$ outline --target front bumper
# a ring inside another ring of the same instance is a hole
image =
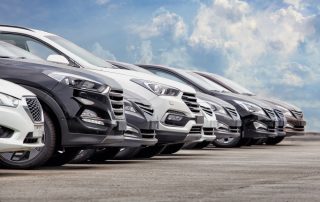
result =
[[[277,124],[278,124],[276,120],[273,120],[265,116],[254,115],[250,115],[250,116],[243,118],[242,123],[243,121],[243,137],[245,138],[249,138],[258,139],[263,138],[276,137],[278,136],[277,129]],[[256,123],[263,124],[261,125],[266,127],[264,128],[259,128],[254,124]]]
[[[11,131],[9,136],[5,138],[0,138],[0,152],[7,152],[27,150],[31,150],[35,148],[45,146],[42,142],[42,137],[44,133],[43,129],[43,122],[41,123],[35,124],[27,113],[24,107],[21,103],[17,108],[0,107],[0,111],[1,117],[6,117],[1,119],[0,120],[0,127],[7,128]],[[27,138],[32,138],[33,140],[32,142],[28,143]]]
[[[125,129],[127,124],[125,120],[119,120],[117,121],[110,121],[108,125],[106,130],[104,125],[103,129],[99,129],[98,125],[92,124],[92,126],[91,130],[96,130],[96,133],[72,133],[66,134],[62,136],[64,145],[62,146],[67,147],[78,147],[85,148],[102,147],[106,147],[111,146],[115,144],[119,144],[123,143],[125,139],[124,132]],[[101,132],[105,132],[103,133],[101,135]],[[88,124],[87,122],[86,125]]]
[[[287,117],[287,126],[285,128],[286,136],[301,136],[305,135],[305,131],[306,121],[304,120],[300,120],[293,118]]]
[[[234,120],[231,117],[218,114],[216,114],[217,122],[218,120],[218,125],[215,129],[214,133],[217,139],[228,138],[237,138],[241,136],[240,132],[241,124],[242,126],[242,121],[239,119]],[[221,127],[218,126],[222,123]]]

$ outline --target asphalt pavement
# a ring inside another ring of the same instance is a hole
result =
[[[277,146],[256,146],[228,149],[209,148],[202,150],[183,150],[174,155],[166,156],[160,156],[147,160],[111,161],[100,164],[67,165],[62,167],[49,167],[36,170],[6,170],[0,169],[0,202],[15,201],[140,201],[309,201],[320,201],[320,141],[288,140]]]

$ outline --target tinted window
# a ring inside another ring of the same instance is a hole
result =
[[[179,82],[185,84],[190,85],[184,81],[177,76],[173,74],[171,74],[168,72],[156,69],[149,69],[150,71],[159,76],[165,78]]]

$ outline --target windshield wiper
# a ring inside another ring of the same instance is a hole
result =
[[[253,96],[255,94],[247,93],[241,93],[242,95]]]

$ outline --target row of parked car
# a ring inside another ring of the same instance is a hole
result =
[[[0,165],[5,168],[28,169],[44,165],[57,166],[70,162],[77,163],[87,161],[102,161],[110,159],[150,158],[158,154],[172,154],[183,148],[203,148],[211,144],[217,147],[238,147],[243,145],[260,144],[274,145],[282,141],[286,136],[303,135],[306,123],[301,109],[282,101],[258,96],[241,86],[223,77],[210,73],[184,70],[165,66],[142,64],[131,64],[114,61],[105,61],[62,37],[42,31],[16,26],[0,25]]]

